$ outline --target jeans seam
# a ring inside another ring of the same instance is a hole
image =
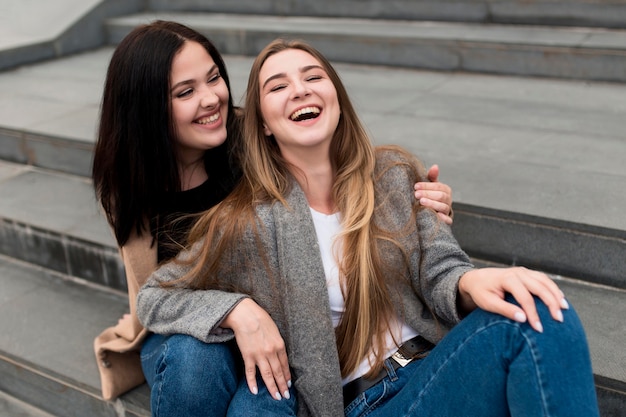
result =
[[[363,400],[368,406],[367,408],[362,415],[362,417],[365,417],[369,415],[377,409],[381,404],[380,404],[387,394],[389,390],[389,388],[385,380],[384,379],[380,382],[383,384],[383,390],[381,394],[378,398],[374,403],[370,405],[367,403],[367,399],[365,397]],[[364,395],[363,393],[360,395]]]
[[[533,359],[534,374],[536,379],[537,387],[539,387],[539,393],[541,400],[541,404],[544,416],[549,416],[548,407],[548,402],[546,396],[546,391],[544,388],[544,380],[540,371],[538,365],[540,358],[537,354],[536,346],[533,342],[531,338],[528,337],[526,333],[519,325],[517,327],[526,344],[529,348],[530,353]]]
[[[165,372],[167,369],[167,361],[166,361],[168,350],[168,345],[166,342],[164,345],[164,349],[162,353],[162,361],[158,364],[159,368],[163,368],[163,371],[158,373],[157,378],[159,378],[160,382],[158,385],[158,392],[157,401],[155,405],[156,410],[153,410],[153,417],[158,416],[160,408],[162,396],[162,389],[164,384],[164,380]]]

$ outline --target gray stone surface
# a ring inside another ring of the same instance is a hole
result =
[[[144,3],[140,0],[61,0],[53,2],[42,0],[25,0],[23,1],[4,1],[0,6],[0,69],[12,68],[21,65],[71,54],[102,45],[104,40],[101,22],[108,17],[137,12]]]
[[[0,335],[0,385],[0,390],[59,416],[119,416],[120,409],[129,408],[129,415],[146,415],[147,393],[144,387],[118,401],[106,403],[99,398],[100,382],[92,346],[94,337],[104,328],[114,324],[123,313],[128,311],[128,302],[123,294],[84,285],[32,267],[2,258],[0,262]]]
[[[0,184],[0,193],[2,197],[0,204],[0,212],[7,218],[39,228],[62,234],[66,234],[89,241],[112,243],[110,233],[100,214],[95,198],[91,182],[85,178],[58,174],[43,174],[33,170],[23,172]]]
[[[626,85],[456,73],[442,73],[336,63],[338,69],[363,120],[377,144],[393,143],[402,145],[420,157],[427,165],[438,163],[442,169],[441,179],[452,186],[459,216],[455,231],[464,248],[476,256],[485,256],[507,263],[522,263],[610,285],[625,286],[626,220],[621,211],[626,205],[626,167],[622,161],[625,154]],[[0,73],[0,85],[12,93],[1,98],[9,112],[0,112],[0,153],[4,158],[88,176],[104,74],[113,49],[108,47],[88,53]],[[0,216],[11,221],[3,229],[29,248],[46,247],[46,253],[66,253],[69,246],[74,248],[54,270],[66,273],[84,271],[87,279],[123,288],[112,250],[113,242],[105,222],[98,215],[90,184],[70,177],[68,185],[59,177],[43,178],[31,171],[0,185],[0,193],[8,195],[0,201]],[[235,101],[242,104],[251,58],[226,55]],[[105,255],[56,237],[55,232],[109,247]],[[44,88],[35,87],[47,73],[54,82]],[[24,233],[24,223],[40,228],[35,234]],[[38,111],[44,103],[58,113]],[[510,216],[522,217],[522,222],[510,223]],[[87,267],[95,255],[97,270]],[[77,80],[77,92],[72,92],[72,80]],[[505,245],[502,236],[509,236]]]
[[[204,11],[230,13],[246,12],[252,14],[324,16],[343,16],[375,18],[459,21],[489,23],[493,22],[506,23],[589,26],[610,27],[626,27],[626,4],[620,1],[566,0],[505,1],[501,0],[457,0],[453,1],[413,0],[387,0],[383,2],[376,0],[319,0],[314,2],[294,1],[289,2],[265,0],[150,0],[149,7],[153,10],[188,11]]]
[[[58,2],[49,2],[38,0],[22,0],[18,1],[4,2],[0,6],[0,49],[8,49],[20,45],[25,45],[38,42],[57,37],[66,30],[68,26],[78,19],[102,0],[62,0],[62,8]]]
[[[605,29],[573,27],[563,28],[469,23],[346,18],[338,17],[332,19],[306,16],[282,16],[178,12],[146,12],[109,20],[106,26],[109,43],[117,43],[135,26],[157,19],[175,20],[194,27],[212,39],[224,54],[256,55],[265,44],[277,37],[289,37],[304,38],[314,43],[332,60],[348,62],[453,71],[463,71],[625,82],[626,78],[626,30],[615,30],[607,34]],[[586,39],[591,39],[591,44],[587,45]]]
[[[618,381],[626,381],[626,349],[620,348],[626,346],[626,321],[622,319],[626,316],[626,290],[617,290],[603,286],[583,285],[579,282],[562,279],[557,281],[559,285],[579,315],[587,333],[594,372]]]
[[[26,361],[49,368],[78,382],[95,387],[99,385],[98,375],[92,347],[93,339],[102,329],[115,323],[128,308],[127,300],[121,294],[115,295],[51,275],[26,266],[21,267],[17,264],[0,261],[0,279],[2,291],[0,306],[0,334],[6,335],[0,338],[0,351],[19,356]]]
[[[447,74],[367,66],[336,64],[358,110],[377,143],[397,143],[407,147],[429,164],[438,163],[442,169],[442,179],[452,185],[458,202],[617,229],[626,231],[626,217],[622,216],[620,208],[626,206],[626,166],[622,163],[626,150],[626,114],[626,85],[464,74]],[[43,130],[55,135],[63,133],[49,125],[56,117],[44,111],[29,112],[40,103],[48,101],[51,108],[63,107],[67,108],[62,129],[69,136],[93,143],[95,134],[82,126],[96,126],[98,105],[105,71],[112,48],[104,49],[15,71],[0,73],[0,86],[31,85],[48,70],[53,74],[64,74],[63,67],[69,77],[85,80],[84,95],[68,93],[61,103],[54,89],[39,91],[27,88],[23,94],[15,87],[10,95],[2,96],[11,112],[0,112],[0,128]],[[236,102],[241,102],[251,59],[228,55],[227,61]],[[60,81],[60,97],[71,86]]]
[[[0,391],[0,416],[11,417],[54,417],[52,415],[14,398]]]

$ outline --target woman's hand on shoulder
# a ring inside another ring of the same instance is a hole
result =
[[[415,197],[422,206],[430,208],[436,211],[441,220],[450,225],[453,223],[452,208],[452,189],[447,185],[438,181],[439,169],[438,165],[433,165],[428,171],[428,176],[429,182],[419,182],[414,185],[415,193]]]
[[[282,397],[289,398],[289,388],[291,384],[291,378],[285,344],[276,325],[268,313],[249,297],[240,301],[221,323],[221,327],[230,328],[234,331],[236,341],[244,361],[245,375],[250,390],[255,396],[258,392],[256,377],[257,367],[270,393],[279,401]]]
[[[464,274],[459,281],[458,288],[461,308],[470,312],[474,307],[479,307],[484,310],[502,315],[518,322],[527,322],[537,331],[542,332],[543,328],[538,315],[533,296],[537,296],[547,305],[553,318],[558,321],[563,321],[563,314],[560,310],[570,308],[562,292],[553,280],[543,273],[522,267],[512,267],[508,268],[482,268],[473,270]],[[510,293],[521,306],[518,306],[505,301],[505,293]]]

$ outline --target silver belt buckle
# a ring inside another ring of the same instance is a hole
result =
[[[408,359],[404,357],[400,351],[396,351],[391,357],[401,366],[404,367],[413,360],[411,358]]]

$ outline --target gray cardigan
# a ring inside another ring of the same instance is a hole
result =
[[[257,207],[258,225],[263,229],[259,241],[250,230],[235,252],[224,255],[222,280],[236,283],[273,317],[285,341],[294,384],[298,394],[298,416],[325,416],[334,417],[343,415],[342,384],[324,272],[314,227],[307,201],[296,181],[287,197],[288,208],[278,202]],[[377,163],[375,223],[388,230],[397,230],[396,238],[404,245],[408,263],[398,249],[390,245],[382,247],[389,265],[404,265],[402,279],[390,278],[391,293],[399,315],[426,339],[436,344],[449,328],[460,320],[456,303],[458,281],[463,274],[472,268],[469,259],[459,246],[447,225],[439,221],[435,213],[427,209],[418,211],[416,224],[406,228],[414,201],[413,186],[416,180],[404,166],[392,164],[405,156],[391,150],[378,153]],[[245,295],[215,290],[161,289],[158,282],[175,279],[186,272],[180,264],[169,263],[156,271],[141,290],[137,302],[137,315],[144,326],[151,331],[164,334],[185,333],[209,343],[226,341],[234,337],[232,332],[218,328],[221,321]],[[260,240],[264,248],[264,256],[256,247]]]

